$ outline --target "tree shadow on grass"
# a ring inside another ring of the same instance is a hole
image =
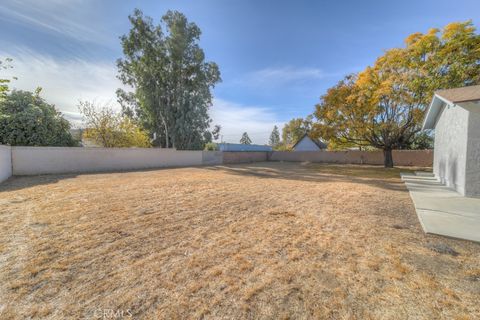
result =
[[[239,164],[223,166],[207,167],[208,170],[219,170],[233,175],[248,176],[264,179],[277,179],[302,181],[322,183],[325,182],[346,182],[370,185],[379,188],[391,190],[395,191],[408,192],[403,181],[400,180],[400,172],[414,171],[416,169],[408,168],[395,168],[391,169],[380,166],[362,165],[338,165],[311,163],[260,162],[260,163]]]
[[[3,192],[15,191],[40,185],[54,184],[61,180],[74,178],[83,175],[102,175],[127,173],[143,172],[179,169],[186,167],[159,167],[157,168],[151,168],[131,169],[117,170],[95,171],[89,171],[74,173],[45,174],[25,176],[13,176],[0,184],[0,194]],[[200,167],[198,166],[192,166],[187,168]]]
[[[259,162],[252,163],[212,166],[203,166],[195,167],[208,170],[225,172],[233,175],[257,177],[263,179],[280,179],[304,181],[316,182],[320,183],[325,182],[347,182],[363,184],[368,184],[377,187],[397,191],[408,192],[403,183],[399,178],[400,172],[416,171],[419,168],[400,168],[386,169],[381,166],[361,165],[346,165],[330,164],[308,163],[276,162]],[[179,169],[172,166],[172,168],[148,168],[133,170],[124,170],[100,172],[90,172],[63,174],[54,174],[31,176],[14,176],[0,184],[0,193],[14,191],[41,185],[54,184],[61,180],[74,178],[80,175],[89,175],[106,174],[125,173]]]
[[[57,183],[59,181],[64,179],[73,178],[77,176],[77,174],[60,174],[58,175],[48,175],[26,176],[14,176],[5,181],[0,184],[0,193],[14,191],[32,187],[40,185],[45,185]]]

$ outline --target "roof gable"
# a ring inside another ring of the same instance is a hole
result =
[[[311,138],[308,134],[309,133],[305,133],[293,146],[292,149],[294,149],[299,143],[305,139],[309,139],[311,141],[320,149],[325,149],[327,148],[327,144],[323,142],[316,139]]]
[[[427,110],[421,130],[434,129],[436,125],[438,117],[445,106],[459,105],[470,102],[476,101],[480,101],[480,85],[476,85],[474,86],[470,86],[458,88],[441,90],[435,92],[433,99]]]

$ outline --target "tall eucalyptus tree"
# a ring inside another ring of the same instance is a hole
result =
[[[221,80],[218,66],[214,62],[205,62],[205,55],[199,44],[201,32],[197,25],[188,21],[182,13],[170,10],[163,16],[160,24],[155,25],[150,17],[145,17],[140,10],[136,9],[129,19],[132,26],[128,34],[121,37],[124,57],[117,61],[120,81],[134,90],[128,92],[122,89],[117,89],[117,95],[125,113],[134,117],[156,138],[153,143],[160,146],[181,149],[202,149],[204,144],[213,138],[209,129],[211,121],[207,111],[212,104],[212,88]]]

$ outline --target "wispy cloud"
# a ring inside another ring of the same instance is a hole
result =
[[[40,1],[28,0],[4,0],[0,5],[0,19],[22,24],[33,29],[64,36],[82,42],[91,42],[104,45],[112,40],[108,39],[97,24],[94,26],[86,21],[91,21],[86,14],[93,0],[44,0]]]
[[[123,85],[116,77],[116,69],[114,63],[106,62],[91,62],[80,59],[60,60],[47,55],[43,55],[25,48],[18,48],[11,52],[0,52],[0,58],[9,57],[13,58],[13,69],[9,69],[7,76],[15,76],[19,78],[11,83],[12,88],[32,91],[38,86],[42,87],[42,95],[47,101],[56,105],[57,109],[63,112],[67,119],[77,124],[81,122],[81,117],[78,112],[77,106],[79,100],[86,100],[95,101],[99,104],[109,104],[117,107],[115,90]],[[278,120],[276,113],[268,108],[256,106],[248,106],[221,99],[215,98],[209,113],[213,120],[212,124],[220,124],[224,141],[237,143],[243,132],[247,131],[254,143],[263,144],[268,142],[269,136],[274,125],[282,127],[284,122]]]
[[[252,140],[254,144],[266,144],[274,125],[277,125],[280,129],[283,125],[283,122],[279,121],[275,113],[271,110],[267,108],[255,106],[248,106],[216,98],[213,103],[210,113],[213,121],[212,124],[220,124],[222,127],[221,133],[225,142],[238,143],[243,132],[247,132]]]
[[[282,67],[269,67],[250,72],[239,78],[234,81],[234,85],[239,85],[250,88],[254,88],[272,90],[284,89],[289,90],[295,90],[297,89],[310,91],[312,87],[316,87],[326,79],[339,78],[353,72],[356,72],[358,68],[354,68],[342,70],[335,72],[327,72],[322,69],[311,67],[302,67],[284,66]]]
[[[243,83],[243,84],[252,86],[275,87],[286,85],[299,84],[304,83],[307,81],[314,81],[322,79],[329,75],[325,73],[320,69],[316,68],[297,68],[290,66],[284,66],[286,67],[274,68],[265,68],[249,73],[239,81]]]
[[[288,82],[293,81],[307,79],[320,79],[324,77],[324,73],[320,69],[314,68],[303,68],[285,67],[280,68],[268,68],[262,69],[252,73],[251,76],[256,78],[260,81],[269,81],[277,79]]]
[[[116,76],[116,68],[113,62],[91,62],[79,59],[60,60],[47,55],[43,55],[25,48],[18,48],[11,52],[0,52],[0,57],[8,57],[13,58],[13,68],[8,70],[7,76],[15,76],[19,79],[11,83],[12,88],[32,91],[37,87],[42,87],[42,95],[49,103],[54,103],[59,110],[63,112],[71,119],[78,119],[77,106],[79,100],[93,100],[101,104],[107,103],[116,105],[116,89],[123,86]]]

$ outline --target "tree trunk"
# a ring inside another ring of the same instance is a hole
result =
[[[166,123],[165,119],[161,113],[160,116],[160,117],[164,126],[165,136],[165,142],[166,148],[169,148],[169,139],[167,123]]]
[[[387,148],[389,149],[383,149],[384,157],[384,164],[385,168],[393,168],[394,164],[393,162],[392,149]]]

